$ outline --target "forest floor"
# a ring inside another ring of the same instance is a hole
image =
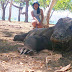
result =
[[[20,55],[17,50],[18,47],[22,47],[24,46],[23,42],[15,41],[13,41],[14,36],[18,34],[21,34],[26,33],[33,29],[32,25],[30,24],[32,23],[18,22],[12,22],[4,21],[0,21],[0,72],[55,72],[55,70],[61,69],[63,67],[69,64],[72,64],[72,52],[65,53],[63,54],[59,52],[55,51],[55,52],[48,50],[44,50],[40,52],[37,54],[31,55],[33,56],[25,55]],[[72,69],[71,69],[67,71],[64,72],[72,72]],[[49,25],[52,26],[54,25]]]

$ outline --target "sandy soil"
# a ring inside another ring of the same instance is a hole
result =
[[[56,70],[61,68],[61,67],[69,64],[72,63],[72,52],[66,53],[62,55],[60,52],[55,52],[48,50],[44,50],[37,54],[35,54],[32,56],[24,55],[20,55],[17,50],[18,47],[23,47],[24,44],[21,42],[17,42],[19,41],[14,42],[13,39],[16,34],[22,34],[27,32],[33,29],[32,25],[30,24],[32,23],[17,22],[16,22],[0,21],[0,72],[54,72]],[[72,72],[72,70],[67,71],[70,72]],[[54,25],[49,25],[52,26]]]

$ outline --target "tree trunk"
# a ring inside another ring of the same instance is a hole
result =
[[[5,11],[4,2],[2,5],[2,20],[5,20]]]
[[[11,14],[12,4],[12,0],[11,0],[9,10],[9,16],[8,20],[11,21]]]
[[[18,20],[19,22],[20,20],[20,7],[19,9]]]
[[[20,20],[20,18],[21,8],[19,8],[18,20],[19,22]],[[21,7],[21,2],[20,5]]]
[[[49,6],[49,9],[47,15],[47,24],[49,27],[49,23],[50,15],[51,11],[56,1],[57,0],[51,0],[51,2]]]
[[[26,3],[26,9],[25,18],[25,22],[28,22],[28,11],[29,1],[27,0]]]
[[[7,0],[5,4],[4,1],[1,0],[0,3],[1,1],[2,11],[2,20],[5,20],[5,10],[8,4],[8,2]]]
[[[5,8],[3,8],[2,11],[3,12],[2,15],[2,20],[5,20]]]

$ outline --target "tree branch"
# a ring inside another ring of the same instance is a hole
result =
[[[5,8],[7,7],[9,0],[7,0],[7,2]]]
[[[24,7],[21,7],[17,6],[12,3],[12,4],[14,7],[22,9]],[[10,3],[10,2],[9,1],[9,3]]]
[[[22,14],[26,14],[26,12],[22,12],[24,13],[20,13]]]
[[[14,7],[22,9],[24,7],[19,7],[13,4],[12,4]]]

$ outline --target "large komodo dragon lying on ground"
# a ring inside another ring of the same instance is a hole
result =
[[[66,17],[67,18],[63,18],[59,19],[55,26],[47,28],[43,28],[37,29],[37,28],[33,30],[32,30],[27,33],[21,35],[17,35],[14,37],[14,41],[23,41],[24,43],[24,47],[19,49],[21,54],[29,54],[35,51],[38,52],[41,50],[46,49],[52,49],[53,43],[54,45],[53,49],[54,48],[66,50],[71,50],[72,46],[72,18]]]

